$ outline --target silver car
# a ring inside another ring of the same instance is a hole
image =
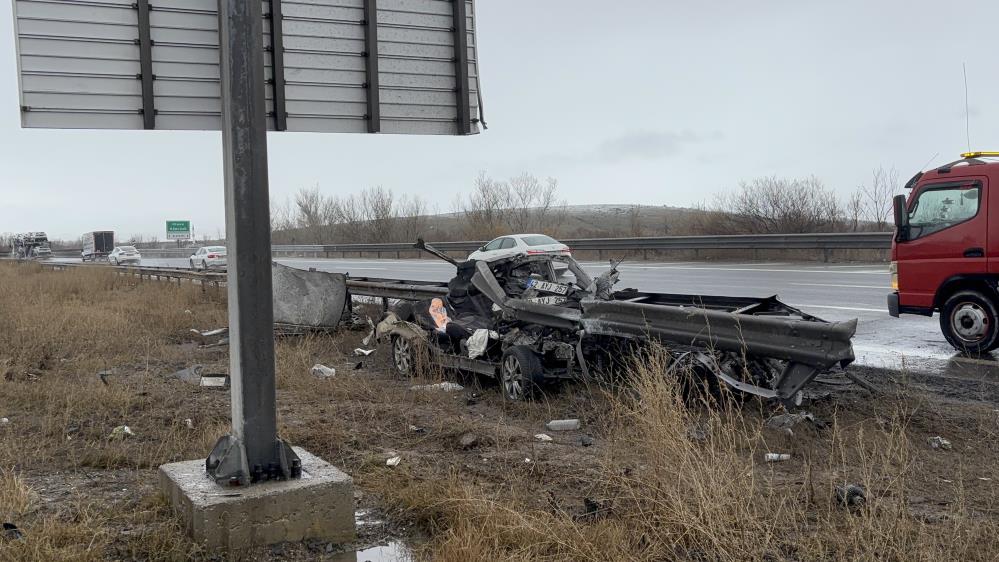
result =
[[[137,249],[133,246],[116,246],[108,256],[108,261],[113,265],[120,265],[128,263],[138,265],[141,260],[141,255]]]
[[[196,270],[223,269],[227,268],[227,249],[223,246],[206,246],[198,249],[190,258],[190,268]]]

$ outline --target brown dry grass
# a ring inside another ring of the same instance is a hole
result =
[[[829,429],[796,428],[794,438],[762,428],[767,411],[755,402],[709,409],[685,407],[674,384],[662,377],[670,358],[656,351],[633,368],[634,392],[616,394],[575,386],[533,403],[505,403],[494,388],[464,377],[465,393],[410,392],[412,382],[434,382],[450,375],[428,368],[409,381],[388,374],[387,348],[366,359],[349,355],[363,333],[281,339],[276,350],[281,435],[342,467],[355,478],[361,507],[374,508],[390,522],[369,540],[397,534],[416,539],[418,557],[436,560],[875,560],[992,559],[999,546],[995,491],[990,482],[998,456],[999,418],[990,405],[943,403],[933,397],[902,392],[870,401],[842,393],[815,412],[830,423]],[[156,465],[202,456],[228,427],[228,397],[164,376],[195,361],[220,370],[227,366],[224,350],[199,351],[183,346],[190,327],[209,328],[225,324],[224,302],[197,287],[142,283],[95,269],[52,273],[33,266],[0,263],[0,416],[12,419],[0,429],[0,516],[25,530],[26,540],[0,543],[0,560],[181,560],[206,558],[185,536],[154,487]],[[579,417],[597,444],[580,448],[577,434],[555,434],[555,443],[540,444],[532,438],[549,418]],[[870,500],[864,508],[847,510],[833,500],[833,486],[849,482],[864,483]],[[928,449],[925,436],[940,433],[951,436],[956,450],[945,453]],[[326,552],[297,545],[282,556],[294,560],[318,559]],[[316,361],[337,368],[337,377],[320,381],[307,373]],[[117,442],[107,439],[112,427],[128,423],[137,436]],[[768,465],[761,460],[767,451],[791,452],[791,462]],[[249,560],[272,560],[271,549],[239,554]],[[707,441],[692,440],[687,434],[692,425],[707,429]],[[477,436],[477,445],[464,449],[458,442],[466,432]],[[115,368],[106,386],[95,375],[97,369]],[[386,467],[385,458],[402,455],[400,467]],[[586,513],[582,499],[593,499],[596,512]]]

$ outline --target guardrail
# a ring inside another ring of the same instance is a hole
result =
[[[893,232],[862,233],[838,233],[688,236],[571,239],[562,241],[576,251],[589,251],[604,252],[672,250],[813,250],[821,251],[858,249],[863,250],[890,250]],[[393,254],[399,258],[403,252],[415,252],[412,243],[299,245],[276,245],[271,248],[274,256],[289,256],[334,257],[334,253],[344,257],[348,254],[369,255],[373,254],[381,257],[383,253]],[[486,241],[460,241],[456,242],[432,242],[433,246],[445,252],[471,252],[484,245]],[[195,251],[188,248],[170,249],[140,249],[141,253],[149,257],[188,257]],[[79,256],[79,249],[66,249],[53,252],[58,256]]]

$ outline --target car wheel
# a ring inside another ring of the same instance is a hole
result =
[[[201,269],[205,271],[209,270],[208,269],[208,266],[206,261],[203,260],[201,265]]]
[[[999,343],[999,313],[993,300],[981,292],[974,290],[958,291],[946,300],[940,312],[940,327],[945,337],[954,348],[972,354],[981,354],[995,348]]]
[[[504,352],[500,367],[500,389],[504,399],[518,401],[532,398],[539,389],[539,385],[543,380],[544,371],[540,360],[536,353],[527,346],[513,346]]]
[[[402,377],[407,377],[411,376],[414,369],[415,356],[412,342],[407,338],[400,335],[393,335],[391,339],[391,343],[393,364],[398,375]]]

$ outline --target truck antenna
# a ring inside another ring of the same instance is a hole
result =
[[[965,101],[966,119],[966,136],[968,151],[971,152],[970,133],[970,116],[969,103],[968,88],[966,64],[963,61],[962,65],[964,76]]]

